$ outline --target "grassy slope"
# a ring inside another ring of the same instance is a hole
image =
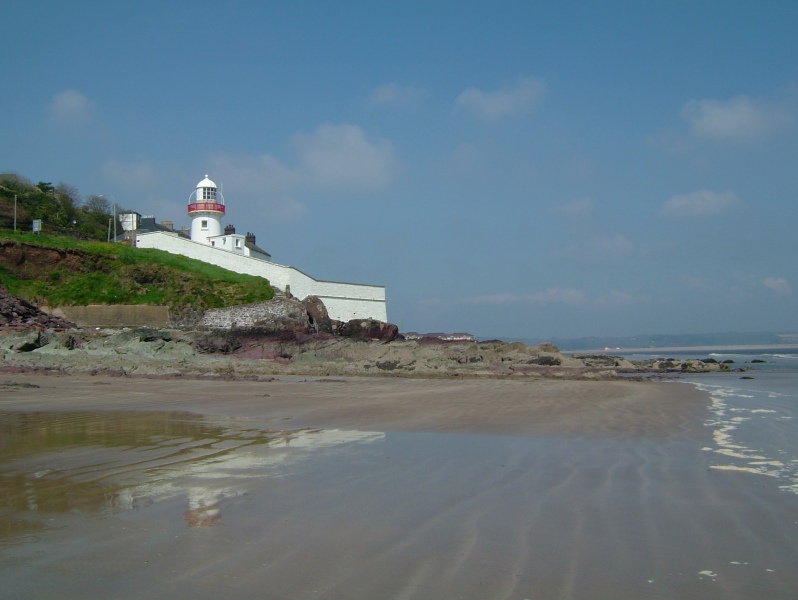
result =
[[[271,299],[274,292],[265,278],[239,274],[199,261],[153,249],[137,249],[126,245],[81,241],[66,237],[30,234],[0,230],[0,282],[10,293],[33,302],[52,305],[121,304],[141,304],[166,305],[175,308],[189,307],[200,309],[234,305]]]

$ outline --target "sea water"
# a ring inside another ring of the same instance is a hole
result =
[[[679,376],[673,381],[691,384],[708,393],[711,399],[710,412],[705,425],[712,430],[712,444],[703,449],[709,454],[710,469],[733,471],[772,479],[783,491],[798,494],[798,349],[775,349],[692,351],[672,353],[656,351],[626,355],[629,359],[642,360],[660,357],[674,358],[679,360],[711,358],[719,362],[726,362],[731,370],[727,372]]]

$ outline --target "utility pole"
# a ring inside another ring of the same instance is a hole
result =
[[[100,193],[99,197],[106,198],[110,197],[112,204],[112,209],[113,219],[112,217],[113,225],[113,229],[114,241],[116,241],[117,233],[117,206],[113,195],[106,196]],[[108,241],[111,242],[111,221],[109,221],[108,237]]]

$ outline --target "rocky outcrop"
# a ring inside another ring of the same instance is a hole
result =
[[[635,371],[647,372],[670,373],[704,373],[709,372],[730,371],[729,364],[720,363],[713,359],[700,360],[696,359],[683,360],[679,360],[671,358],[658,358],[644,361],[635,361],[634,366]]]
[[[93,373],[235,378],[257,378],[281,375],[337,376],[476,377],[609,379],[620,373],[689,373],[730,369],[729,365],[711,361],[660,359],[640,363],[608,355],[566,355],[549,343],[531,347],[519,342],[507,343],[497,340],[480,342],[472,339],[443,340],[425,336],[415,340],[403,339],[396,325],[370,320],[354,320],[344,323],[330,320],[321,299],[309,298],[303,302],[283,296],[271,301],[205,312],[203,330],[186,330],[145,327],[119,330],[72,329],[72,324],[46,314],[0,289],[0,369],[51,369]]]
[[[203,317],[203,324],[211,329],[228,330],[241,329],[264,333],[290,332],[312,334],[325,334],[360,340],[369,340],[392,341],[400,335],[396,325],[370,319],[355,319],[344,323],[330,319],[326,308],[322,300],[315,296],[310,296],[301,301],[291,297],[281,296],[269,301],[218,309],[207,310]]]
[[[391,341],[397,338],[399,334],[397,325],[382,322],[370,319],[357,319],[351,320],[341,326],[337,331],[338,335],[356,340],[370,340]]]
[[[23,330],[27,329],[46,330],[65,330],[75,328],[75,324],[64,319],[47,314],[31,303],[11,295],[4,288],[0,286],[0,329]]]
[[[308,316],[309,326],[317,333],[334,333],[335,326],[329,315],[325,305],[317,296],[307,296],[301,303]]]

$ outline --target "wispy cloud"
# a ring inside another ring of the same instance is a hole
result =
[[[375,89],[368,98],[368,105],[372,107],[391,106],[402,108],[406,108],[417,105],[428,95],[425,89],[409,85],[403,85],[396,83],[387,83]]]
[[[251,193],[266,191],[289,193],[307,189],[336,191],[369,190],[385,188],[393,181],[399,171],[400,165],[391,143],[386,140],[370,140],[359,126],[348,124],[337,125],[323,124],[310,134],[298,134],[293,137],[295,156],[293,164],[284,162],[271,155],[249,156],[236,156],[225,154],[217,154],[211,158],[211,165],[215,172],[223,173],[226,180]]]
[[[688,218],[718,215],[740,207],[742,203],[741,199],[732,191],[718,192],[707,190],[700,190],[688,194],[674,196],[664,203],[659,214],[671,218]]]
[[[601,310],[612,310],[631,306],[640,302],[641,298],[640,298],[628,293],[619,291],[613,291],[605,295],[596,298],[593,303],[595,307]]]
[[[128,188],[150,189],[156,187],[158,178],[155,169],[151,163],[138,163],[115,160],[109,160],[102,165],[102,171],[104,176],[115,184]]]
[[[714,289],[713,287],[705,278],[691,275],[681,275],[680,279],[688,288],[701,291],[710,291]]]
[[[303,175],[311,178],[317,185],[325,187],[360,188],[371,189],[384,187],[392,181],[398,169],[398,164],[392,144],[386,140],[369,140],[362,129],[358,126],[347,124],[338,125],[324,124],[312,134],[298,134],[293,138],[299,161],[299,168]]]
[[[92,103],[88,97],[75,90],[65,90],[55,94],[52,98],[48,106],[48,111],[52,122],[56,125],[62,127],[74,127],[83,125],[91,121]]]
[[[650,298],[646,296],[636,296],[626,292],[614,290],[604,295],[591,298],[582,290],[556,287],[541,291],[528,294],[522,294],[504,293],[466,298],[462,301],[471,304],[494,305],[502,305],[523,304],[538,307],[544,307],[554,305],[563,305],[571,308],[590,309],[605,311],[628,307],[642,303],[650,302]]]
[[[594,204],[591,198],[585,197],[564,204],[553,207],[550,212],[553,214],[566,218],[580,219],[590,216],[593,212],[594,208]]]
[[[307,216],[310,211],[305,205],[289,195],[284,195],[277,198],[272,198],[267,201],[267,207],[270,218],[276,221],[292,221],[299,220]]]
[[[544,306],[552,304],[564,304],[570,306],[583,306],[588,303],[587,297],[582,291],[570,288],[551,288],[547,290],[523,295],[519,295],[508,293],[472,297],[464,299],[464,302],[476,304],[512,304],[523,303],[538,306]]]
[[[792,292],[792,287],[785,278],[765,277],[762,281],[763,285],[774,292],[777,295],[783,296],[784,295],[790,295]]]
[[[550,253],[553,258],[569,262],[576,261],[593,263],[617,259],[631,254],[637,250],[638,246],[632,241],[620,234],[610,235],[589,235],[579,234],[574,244],[565,245],[551,249]]]
[[[493,120],[528,113],[535,108],[545,93],[547,88],[544,82],[533,78],[520,76],[512,85],[505,86],[495,91],[485,91],[475,88],[468,88],[459,95],[456,101],[455,110],[463,110],[475,113],[484,119]]]
[[[745,141],[764,138],[795,122],[795,117],[787,107],[741,95],[725,101],[712,99],[692,100],[682,108],[681,115],[690,125],[691,132],[696,138],[717,141]]]
[[[631,253],[634,249],[634,243],[619,233],[613,236],[597,236],[588,240],[587,245],[589,250],[593,256],[604,258],[612,258]]]

